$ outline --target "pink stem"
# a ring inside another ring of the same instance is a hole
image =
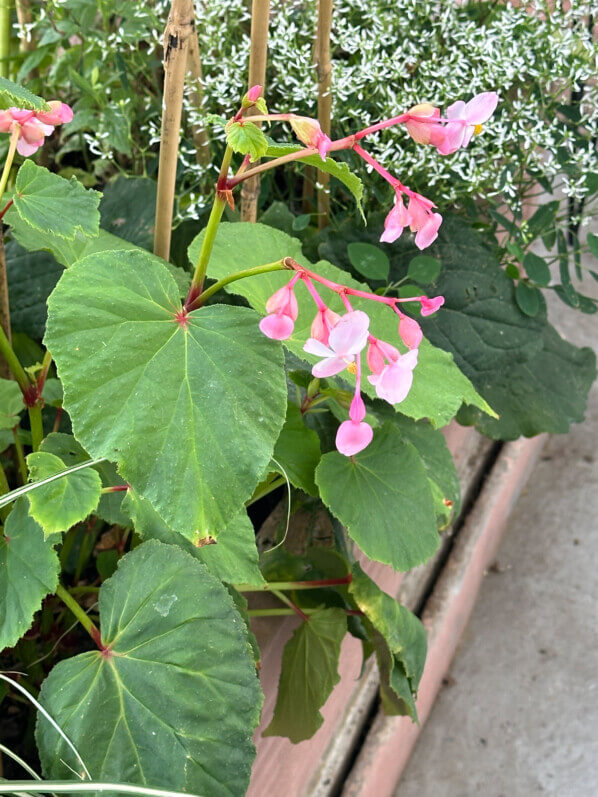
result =
[[[359,140],[364,137],[389,127],[404,123],[406,121],[410,118],[410,114],[401,114],[401,115],[388,119],[365,128],[355,134],[355,139]]]
[[[347,297],[346,293],[349,289],[344,289],[339,295],[345,307],[349,312],[353,312],[353,308],[348,298]]]
[[[396,190],[403,190],[404,187],[400,181],[392,175],[374,158],[358,144],[353,144],[353,150],[369,164]]]
[[[320,312],[325,312],[327,308],[326,304],[324,302],[319,295],[317,291],[310,278],[305,274],[299,274],[303,281],[307,289],[311,295],[317,307]]]
[[[429,298],[424,296],[403,298],[382,296],[368,292],[344,286],[327,279],[306,268],[291,258],[286,257],[284,260],[286,267],[291,268],[300,274],[304,274],[313,280],[329,288],[339,295],[342,299],[345,294],[376,301],[383,303],[391,307],[397,312],[399,312],[395,305],[399,303],[417,302]]]

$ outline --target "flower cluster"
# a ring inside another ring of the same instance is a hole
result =
[[[386,219],[381,241],[392,244],[401,234],[406,226],[416,233],[414,242],[421,250],[427,247],[436,239],[443,217],[432,209],[436,206],[432,201],[405,186],[358,143],[362,139],[380,130],[403,123],[409,135],[418,143],[434,146],[441,155],[448,155],[467,145],[474,134],[481,132],[483,124],[491,117],[498,103],[497,92],[484,92],[473,97],[469,102],[457,101],[448,107],[445,117],[441,117],[439,108],[425,102],[413,107],[405,114],[379,122],[343,139],[332,141],[322,130],[317,120],[290,114],[277,116],[288,120],[297,138],[309,147],[316,149],[324,161],[328,152],[350,148],[378,172],[395,189],[395,204]],[[403,196],[408,197],[408,207],[404,203]]]
[[[373,438],[373,428],[365,421],[366,409],[361,394],[362,371],[361,354],[366,348],[366,361],[371,374],[366,378],[375,388],[378,397],[394,405],[404,400],[410,391],[418,358],[418,347],[422,340],[422,331],[416,320],[404,314],[398,306],[402,301],[419,302],[422,316],[433,314],[445,301],[441,296],[430,299],[424,296],[406,299],[381,296],[350,288],[324,278],[288,259],[284,262],[296,271],[291,280],[269,298],[266,307],[268,314],[260,321],[260,329],[266,336],[279,340],[287,339],[292,335],[298,314],[298,304],[295,295],[295,287],[298,281],[302,281],[316,304],[316,313],[311,326],[311,335],[303,347],[306,352],[322,359],[312,367],[312,375],[317,378],[333,377],[346,370],[355,375],[355,393],[349,409],[349,419],[340,424],[336,437],[336,445],[339,452],[347,456],[353,456],[367,447]],[[392,344],[377,338],[370,331],[370,318],[363,310],[353,310],[349,298],[350,294],[386,304],[399,316],[398,334],[408,350],[403,354]],[[341,297],[347,311],[342,317],[327,306],[313,283],[317,281]]]
[[[43,145],[45,138],[53,132],[55,126],[72,121],[74,111],[66,104],[59,101],[52,101],[48,103],[50,110],[45,112],[34,111],[12,107],[7,110],[0,111],[0,132],[11,133],[16,129],[20,131],[17,143],[17,152],[24,157],[32,154]]]

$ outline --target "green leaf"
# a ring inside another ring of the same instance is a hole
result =
[[[20,418],[20,414],[25,408],[23,400],[23,395],[16,381],[0,378],[0,429],[12,429],[19,424]]]
[[[284,648],[277,700],[272,721],[262,736],[287,736],[293,744],[311,738],[324,722],[320,710],[328,698],[334,686],[339,682],[338,665],[341,644],[347,629],[346,615],[341,608],[329,608],[314,613],[296,630]]]
[[[425,663],[427,650],[427,634],[421,622],[416,616],[379,588],[362,570],[357,562],[352,567],[353,579],[348,589],[359,609],[364,612],[366,618],[365,627],[373,626],[375,632],[371,634],[372,642],[377,655],[381,679],[380,691],[384,710],[390,714],[407,714],[417,721],[415,699]]]
[[[598,235],[593,233],[589,232],[587,236],[587,240],[588,246],[592,254],[596,257],[598,257]]]
[[[67,530],[95,510],[100,500],[101,481],[98,473],[90,467],[65,476],[28,493],[31,515],[43,529],[46,535]],[[40,451],[28,454],[27,461],[31,482],[35,482],[64,471],[67,466],[62,459],[53,454]]]
[[[61,459],[66,467],[72,467],[82,462],[89,461],[91,457],[72,435],[61,433],[51,433],[44,438],[39,451],[53,454]],[[99,503],[95,508],[94,513],[109,523],[124,526],[129,525],[129,516],[122,511],[121,507],[125,493],[120,492],[102,494]],[[126,484],[119,475],[114,464],[110,462],[102,462],[92,467],[99,474],[102,487],[109,487]]]
[[[523,266],[529,278],[539,286],[544,287],[548,285],[551,279],[550,269],[544,258],[537,255],[532,252],[528,252],[523,259]]]
[[[157,185],[155,181],[145,177],[126,177],[121,175],[107,185],[104,190],[99,207],[102,227],[110,233],[145,249],[151,250],[153,246],[154,229],[156,208],[156,197]]]
[[[371,244],[364,242],[353,242],[348,245],[348,255],[351,263],[357,271],[368,279],[373,280],[387,280],[389,272],[390,265],[388,257],[381,249]]]
[[[384,417],[388,418],[400,431],[403,438],[413,445],[416,449],[426,470],[434,499],[438,525],[441,529],[447,526],[451,518],[459,515],[461,499],[460,494],[460,485],[453,458],[441,431],[435,429],[428,423],[424,421],[416,422],[398,413],[389,418],[390,413],[386,410]],[[377,404],[376,410],[380,409]]]
[[[554,223],[555,218],[560,206],[559,200],[554,200],[539,207],[528,221],[526,231],[529,235],[528,238],[534,239],[544,232],[548,227]]]
[[[246,793],[254,751],[251,735],[260,715],[261,695],[242,620],[225,588],[198,561],[177,548],[149,540],[121,559],[116,574],[102,585],[99,595],[102,651],[90,651],[58,663],[42,686],[40,701],[76,747],[94,779],[163,787],[219,797]],[[37,741],[45,777],[70,780],[79,768],[63,738],[40,716],[37,729]]]
[[[59,562],[51,541],[46,539],[41,528],[28,514],[28,504],[26,498],[17,500],[5,523],[4,535],[0,537],[0,651],[14,646],[20,638],[31,626],[35,612],[40,608],[43,598],[56,590],[58,584]]]
[[[292,225],[292,230],[299,232],[305,230],[309,226],[311,219],[311,214],[307,213],[293,218]]]
[[[577,348],[560,337],[553,327],[546,325],[543,337],[543,346],[540,352],[526,362],[514,364],[510,368],[491,370],[476,378],[480,391],[490,396],[499,416],[498,420],[486,418],[472,408],[464,408],[458,415],[459,422],[467,425],[474,423],[482,433],[494,439],[515,439],[522,435],[530,437],[543,432],[555,433],[566,433],[571,423],[583,421],[588,392],[596,376],[596,356],[590,348]]]
[[[321,457],[319,439],[317,433],[306,427],[300,410],[296,405],[289,402],[287,406],[287,415],[274,451],[272,467],[286,475],[293,485],[312,495],[317,495],[317,490],[314,480],[314,474]]]
[[[571,306],[575,308],[579,307],[579,296],[572,283],[569,268],[569,258],[567,244],[565,236],[561,229],[557,234],[557,248],[559,259],[559,272],[562,285],[561,287],[565,297],[565,301]]]
[[[50,107],[45,100],[34,94],[28,89],[4,77],[0,77],[0,108],[5,109],[12,107],[29,110],[44,112],[48,112]]]
[[[198,547],[189,540],[170,528],[152,507],[150,503],[130,489],[123,502],[123,509],[131,517],[136,531],[143,539],[156,539],[164,543],[178,546],[207,566],[211,573],[221,580],[230,584],[241,584],[262,585],[264,580],[259,567],[254,529],[244,509],[219,533],[217,539]]]
[[[405,571],[426,561],[436,550],[440,541],[437,530],[434,500],[425,468],[414,446],[402,438],[401,432],[387,422],[376,434],[367,449],[353,457],[346,457],[335,451],[325,454],[316,471],[316,480],[323,502],[347,529],[350,536],[369,558],[391,565],[396,570]]]
[[[523,281],[519,281],[515,289],[515,296],[517,304],[523,313],[530,317],[535,317],[539,313],[541,306],[541,294],[538,288],[530,285]]]
[[[72,420],[75,435],[92,457],[115,461],[123,478],[153,506],[169,525],[192,540],[215,535],[235,516],[252,493],[270,459],[286,413],[286,387],[281,346],[261,335],[256,314],[247,308],[218,305],[201,308],[190,313],[182,325],[176,315],[182,312],[177,286],[166,268],[150,255],[137,250],[129,253],[115,252],[94,254],[74,264],[62,277],[48,301],[49,313],[46,343],[55,360],[64,389],[64,405]]]
[[[66,180],[42,167],[37,166],[30,160],[26,160],[17,173],[14,198],[14,207],[21,218],[39,232],[48,232],[55,236],[72,240],[79,231],[85,235],[96,236],[99,230],[99,218],[98,206],[101,196],[98,192],[84,188],[76,179]]]
[[[265,155],[268,149],[268,142],[266,137],[260,128],[255,124],[247,120],[243,121],[231,121],[225,126],[227,144],[236,152],[250,155],[250,161],[254,161],[258,160]]]
[[[41,338],[44,334],[47,311],[46,304],[47,298],[55,286],[63,270],[48,253],[30,254],[12,239],[5,246],[7,274],[10,302],[11,324],[13,331],[23,332],[33,338]]]
[[[407,273],[408,277],[419,284],[426,285],[435,281],[440,273],[442,265],[438,259],[425,255],[418,255],[410,261]]]
[[[520,275],[520,270],[516,265],[512,263],[508,263],[505,269],[505,272],[510,279],[515,280],[519,279]]]
[[[353,196],[359,211],[365,221],[362,208],[363,190],[363,184],[360,178],[352,172],[347,164],[327,156],[324,162],[318,154],[299,157],[296,162],[312,166],[334,177],[344,184]],[[266,154],[267,157],[276,158],[299,151],[303,146],[292,144],[277,144],[270,140]]]
[[[353,279],[349,274],[322,260],[314,266],[302,254],[300,241],[266,225],[244,223],[220,225],[210,260],[209,277],[220,279],[238,268],[246,268],[277,260],[283,257],[291,257],[324,277],[357,289],[368,290],[368,286]],[[417,419],[428,418],[437,426],[444,426],[450,421],[463,402],[477,406],[485,411],[493,413],[488,404],[478,395],[469,381],[456,367],[451,355],[432,346],[425,339],[420,346],[418,366],[415,370],[413,386],[408,397],[400,406],[401,412]],[[230,292],[243,296],[261,313],[265,313],[266,301],[274,292],[288,282],[289,275],[280,271],[261,275],[257,278],[237,281],[226,287]],[[313,301],[304,286],[298,285],[296,291],[299,308],[299,314],[293,334],[284,344],[297,357],[312,364],[318,361],[317,357],[305,353],[303,347],[310,334],[310,328],[314,315]],[[399,338],[395,314],[379,303],[364,299],[352,298],[353,307],[367,311],[371,319],[370,329],[376,336],[388,341],[402,350],[406,350]],[[325,298],[330,307],[338,313],[346,312],[339,297],[326,290]],[[203,232],[191,244],[188,256],[195,263],[203,237]],[[362,386],[364,391],[372,397],[376,396],[375,387],[365,380]],[[343,371],[342,378],[350,385],[354,384],[354,377]]]

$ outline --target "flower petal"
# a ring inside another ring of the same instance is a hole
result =
[[[365,312],[361,311],[350,311],[343,316],[330,332],[329,341],[330,346],[340,358],[342,357],[359,353],[365,347],[368,337],[369,318]]]
[[[278,314],[271,314],[262,319],[259,324],[260,330],[268,337],[277,340],[283,340],[287,339],[292,335],[294,327],[294,322],[288,315]]]
[[[358,453],[368,446],[373,437],[373,428],[364,422],[358,423],[349,420],[342,423],[337,431],[336,440],[336,446],[338,451],[345,456],[352,456]]]
[[[335,352],[318,339],[313,337],[306,340],[303,348],[306,352],[317,356],[330,358],[335,356]]]
[[[497,92],[485,92],[477,95],[470,100],[465,106],[463,115],[466,119],[468,124],[472,125],[481,124],[487,121],[494,112],[497,106],[499,98]]]
[[[347,362],[343,359],[339,357],[329,357],[314,365],[312,369],[312,375],[319,378],[323,378],[333,376],[344,370],[347,366]]]

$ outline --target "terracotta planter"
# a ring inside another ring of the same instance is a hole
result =
[[[378,683],[377,667],[371,658],[360,679],[362,657],[360,641],[348,636],[343,643],[339,668],[341,679],[323,709],[324,724],[312,739],[295,745],[280,737],[262,738],[261,731],[270,722],[276,697],[282,651],[297,622],[293,617],[282,621],[267,617],[254,624],[262,649],[261,681],[265,696],[262,724],[256,735],[257,756],[248,793],[249,797],[283,794],[287,797],[321,796],[342,793],[348,795],[391,795],[422,727],[405,718],[390,718],[375,712]],[[443,536],[443,543],[433,560],[406,574],[398,574],[386,566],[365,561],[365,569],[385,591],[396,596],[412,610],[420,611],[429,633],[429,652],[417,702],[421,724],[425,722],[473,607],[484,573],[492,560],[509,515],[545,443],[545,436],[502,445],[485,439],[473,429],[451,424],[446,430],[447,443],[453,454],[462,487],[463,506],[461,514]],[[373,719],[371,729],[363,739],[364,727]]]

